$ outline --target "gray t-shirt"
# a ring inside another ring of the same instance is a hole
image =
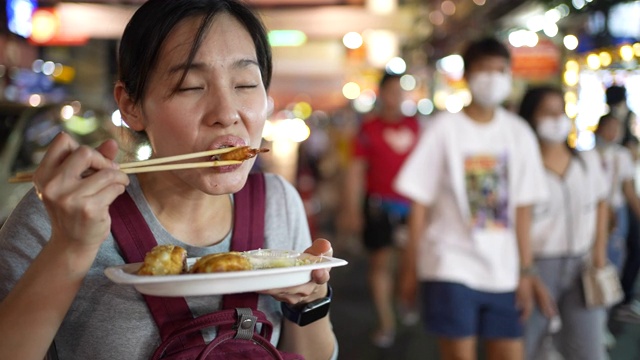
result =
[[[82,286],[66,316],[55,338],[58,356],[63,359],[148,359],[160,342],[159,333],[152,317],[141,295],[133,287],[114,284],[103,273],[106,267],[121,265],[125,262],[111,234],[103,244]],[[32,190],[22,200],[0,231],[0,300],[4,299],[49,239],[51,231],[48,217],[43,205]],[[302,202],[295,188],[277,175],[265,174],[266,191],[265,241],[264,248],[304,250],[312,244]],[[131,183],[127,190],[134,200],[147,222],[159,244],[175,244],[185,248],[191,258],[211,253],[230,251],[231,233],[219,244],[208,247],[196,247],[185,244],[172,236],[160,223],[151,210],[141,190],[136,177],[131,175]],[[275,326],[271,341],[275,346],[279,340],[282,315],[279,304],[273,297],[260,295],[259,308]],[[199,296],[186,298],[194,317],[219,309],[221,296]],[[207,341],[216,335],[211,331],[204,335]]]

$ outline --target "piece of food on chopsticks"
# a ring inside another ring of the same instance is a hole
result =
[[[187,252],[184,248],[172,245],[158,245],[146,254],[143,265],[138,272],[139,275],[178,275],[186,272],[187,268],[186,264]]]
[[[223,160],[221,161],[229,160],[244,161],[252,158],[256,156],[257,154],[270,151],[266,148],[251,148],[248,146],[242,146],[244,147],[239,147],[231,151],[214,156],[215,160]]]
[[[251,264],[245,255],[239,252],[228,252],[226,253],[219,253],[206,255],[198,259],[194,264],[189,271],[191,273],[211,273],[233,271],[253,270]]]

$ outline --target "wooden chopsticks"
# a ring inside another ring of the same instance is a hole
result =
[[[198,162],[174,164],[165,164],[167,163],[191,159],[218,155],[244,148],[245,147],[231,147],[206,151],[188,154],[159,158],[141,161],[125,163],[120,164],[120,170],[125,173],[130,174],[150,172],[186,169],[195,168],[201,168],[223,166],[241,164],[243,160],[215,160],[202,162]],[[14,183],[29,182],[33,180],[33,172],[19,172],[7,182]],[[89,169],[86,177],[92,172]]]

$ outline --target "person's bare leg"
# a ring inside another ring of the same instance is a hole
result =
[[[474,360],[477,358],[476,353],[476,337],[468,337],[464,338],[458,338],[454,339],[448,338],[438,338],[438,343],[441,359],[442,360]]]
[[[369,280],[374,304],[378,316],[379,324],[379,330],[386,332],[395,330],[395,317],[393,307],[393,284],[391,272],[391,262],[393,251],[393,247],[386,247],[374,251],[370,253],[369,275]]]
[[[486,341],[486,348],[488,360],[524,360],[524,347],[522,339],[512,339],[506,338],[504,339],[494,339]]]

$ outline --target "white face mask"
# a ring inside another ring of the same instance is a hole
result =
[[[611,114],[619,120],[624,121],[628,114],[629,110],[625,102],[622,102],[611,107],[610,110]]]
[[[561,115],[556,117],[544,117],[538,120],[537,130],[538,136],[542,141],[550,143],[561,143],[565,142],[571,130],[572,126],[571,120],[565,115]]]
[[[511,92],[512,82],[511,73],[491,72],[479,72],[470,76],[468,83],[469,89],[471,93],[473,101],[482,106],[488,108],[492,108],[498,106],[508,97]]]

